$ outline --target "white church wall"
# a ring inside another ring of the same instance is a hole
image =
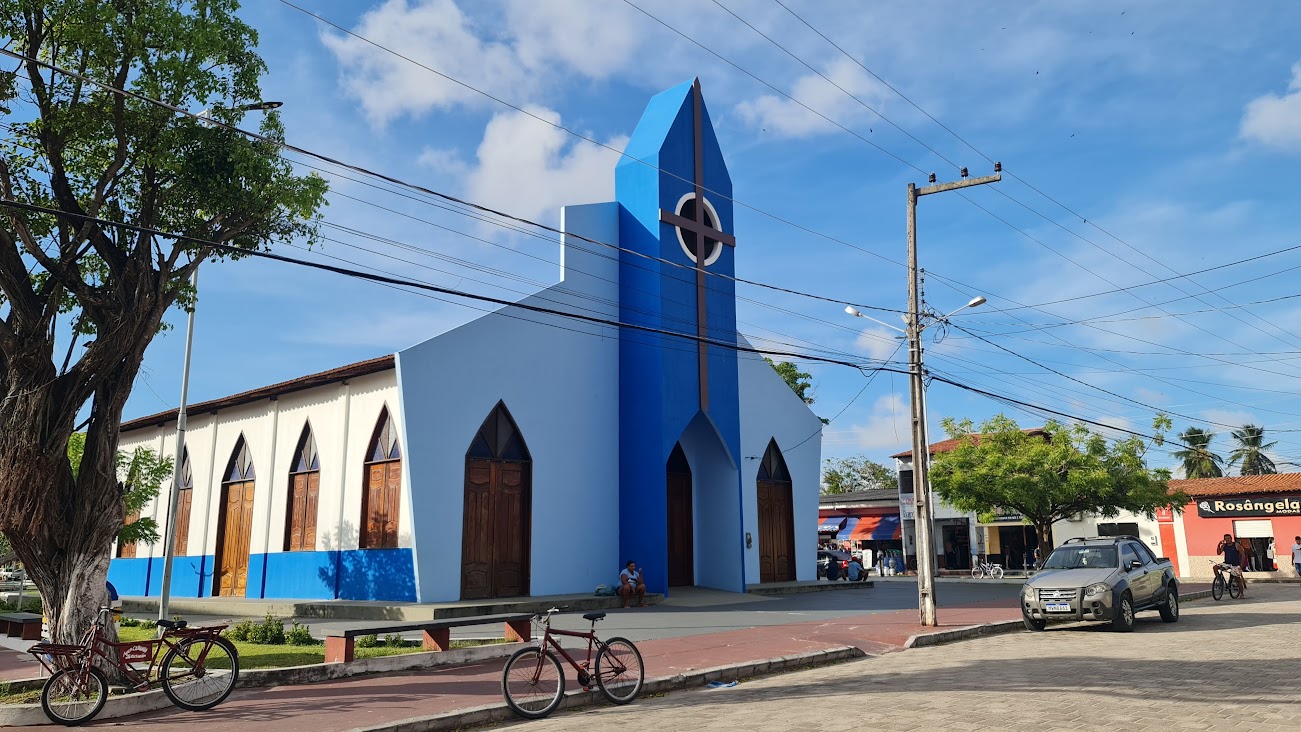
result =
[[[739,353],[737,358],[739,379],[744,531],[752,534],[753,542],[745,551],[747,584],[759,583],[759,541],[757,499],[757,473],[770,440],[776,440],[791,475],[797,581],[811,581],[816,579],[817,524],[821,461],[821,421],[794,393],[780,376],[757,354]],[[742,337],[737,339],[742,345],[750,346]]]
[[[589,592],[599,583],[613,584],[618,574],[618,333],[614,328],[508,307],[398,353],[398,379],[402,395],[408,489],[414,518],[419,600],[425,602],[457,600],[460,595],[466,453],[479,427],[500,400],[510,412],[531,454],[532,497],[529,590],[532,595]],[[524,300],[523,304],[617,319],[618,259],[593,244],[578,242],[563,252],[563,282]],[[608,244],[618,242],[618,208],[616,203],[566,207],[562,213],[564,229]]]

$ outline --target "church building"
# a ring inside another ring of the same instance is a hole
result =
[[[651,593],[694,584],[738,593],[757,583],[815,579],[822,423],[760,356],[736,331],[734,260],[746,250],[733,229],[732,183],[696,80],[653,96],[615,169],[615,202],[564,207],[560,283],[391,355],[190,406],[176,526],[166,527],[170,485],[144,512],[177,537],[171,596],[432,602],[592,592],[598,584],[614,584],[627,559],[642,565]],[[124,596],[157,596],[162,586],[164,547],[119,545],[108,576]],[[147,446],[164,455],[172,454],[177,414],[174,410],[123,423],[121,450]]]

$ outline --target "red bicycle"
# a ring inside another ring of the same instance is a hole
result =
[[[165,630],[161,637],[149,640],[115,643],[104,638],[104,630],[112,615],[121,612],[103,606],[79,645],[38,643],[29,650],[51,675],[44,684],[41,696],[42,710],[51,721],[73,727],[90,720],[101,711],[108,697],[108,681],[95,661],[117,668],[133,690],[140,692],[159,682],[165,694],[176,706],[193,712],[212,708],[227,698],[235,686],[239,670],[238,652],[232,644],[220,635],[225,626],[187,628],[186,621],[159,620],[157,624]]]
[[[575,669],[580,684],[588,691],[594,682],[604,696],[614,704],[628,704],[639,694],[644,682],[644,666],[640,652],[630,640],[618,636],[602,642],[595,633],[595,624],[606,616],[604,612],[586,613],[583,618],[592,622],[592,629],[585,633],[551,628],[551,619],[560,609],[552,608],[543,615],[534,616],[533,622],[542,627],[542,637],[538,645],[524,648],[513,654],[505,665],[502,678],[502,693],[507,704],[516,714],[529,719],[537,719],[547,716],[561,704],[565,689],[565,673],[556,652]],[[554,636],[565,636],[587,639],[587,658],[580,663],[561,646]]]

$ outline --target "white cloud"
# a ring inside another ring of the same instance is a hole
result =
[[[900,342],[896,337],[898,333],[880,326],[872,326],[861,331],[855,343],[858,350],[865,353],[870,359],[884,360],[889,358],[898,351]]]
[[[416,162],[420,165],[431,169],[437,172],[452,176],[459,177],[464,175],[469,171],[469,167],[457,150],[425,147],[417,157]]]
[[[471,200],[530,219],[554,218],[562,205],[613,200],[613,170],[619,155],[613,151],[572,137],[562,130],[542,123],[522,113],[513,112],[495,115],[487,126],[476,154],[476,162],[466,175],[465,192]],[[543,108],[529,108],[530,113],[557,124],[562,120],[557,112]],[[620,136],[605,143],[616,150],[622,150],[628,139]]]
[[[453,0],[390,0],[364,14],[353,31],[372,42],[343,33],[325,32],[321,41],[336,56],[340,69],[340,83],[346,94],[360,101],[370,123],[378,128],[403,115],[417,117],[431,110],[465,106],[482,109],[497,104],[475,88],[515,104],[538,99],[542,91],[567,69],[594,79],[603,79],[624,67],[637,53],[639,36],[627,12],[593,12],[592,4],[573,0],[560,0],[545,3],[507,2],[500,12],[506,17],[471,17]],[[492,29],[506,27],[501,37],[494,37]]]
[[[738,115],[750,125],[764,129],[770,134],[797,138],[837,131],[836,127],[794,101],[774,95],[764,95],[753,100],[741,102],[736,108]],[[790,96],[831,119],[846,125],[862,117],[875,117],[834,85],[816,74],[809,74],[798,79],[791,90]],[[851,60],[842,58],[831,63],[823,73],[837,85],[876,109],[881,109],[886,90],[881,84],[870,77]]]
[[[909,410],[902,396],[895,393],[879,397],[873,406],[872,413],[865,423],[853,425],[848,431],[853,435],[855,445],[864,450],[900,447],[906,448],[911,436],[909,420]]]
[[[1285,150],[1301,152],[1301,61],[1292,66],[1292,75],[1287,94],[1282,96],[1266,94],[1248,102],[1244,111],[1240,133],[1242,137],[1268,146]]]

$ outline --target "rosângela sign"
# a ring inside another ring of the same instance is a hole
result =
[[[1301,516],[1301,494],[1279,495],[1220,498],[1205,498],[1198,500],[1198,516],[1203,517]]]

